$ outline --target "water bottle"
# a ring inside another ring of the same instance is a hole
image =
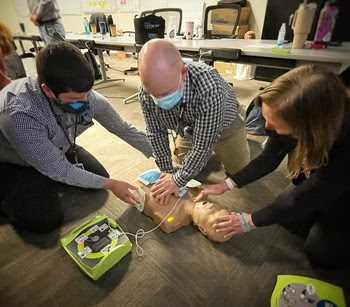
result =
[[[286,23],[282,23],[282,24],[279,31],[278,36],[277,43],[277,47],[281,48],[283,47],[286,31]]]
[[[320,43],[324,44],[328,43],[331,39],[333,31],[339,11],[337,4],[337,2],[333,0],[326,2],[324,8],[321,10],[316,30],[314,38],[314,42],[316,43]]]
[[[90,33],[90,29],[89,22],[85,16],[83,22],[84,24],[85,34],[89,35]]]
[[[167,29],[167,38],[172,39],[176,39],[177,29],[177,28],[174,22],[175,16],[170,16],[170,20],[169,25]]]

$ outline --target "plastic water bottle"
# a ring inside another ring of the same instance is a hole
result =
[[[279,31],[278,36],[277,43],[277,47],[281,48],[283,47],[286,31],[286,23],[282,23],[282,24]]]
[[[172,39],[176,39],[177,29],[176,24],[175,26],[174,20],[175,16],[170,16],[170,20],[169,25],[167,29],[167,38]]]
[[[89,35],[90,33],[90,29],[89,22],[85,16],[83,22],[84,24],[85,34]]]
[[[329,42],[331,39],[333,31],[339,11],[338,4],[337,6],[337,1],[333,0],[331,0],[326,2],[324,8],[321,10],[314,38],[315,43],[321,43],[325,44]]]

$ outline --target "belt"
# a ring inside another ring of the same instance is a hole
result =
[[[46,21],[40,21],[40,24],[45,24],[55,22],[59,19],[57,18],[53,18],[55,19],[44,20]]]

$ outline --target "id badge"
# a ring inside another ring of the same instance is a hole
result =
[[[83,170],[85,170],[84,165],[81,163],[77,163],[75,164],[74,165],[74,166]]]

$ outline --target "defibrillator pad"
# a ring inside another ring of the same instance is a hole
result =
[[[74,229],[67,235],[61,239],[61,244],[83,272],[93,279],[96,280],[104,274],[108,270],[124,257],[127,253],[131,251],[132,245],[128,238],[118,224],[112,219],[104,215],[98,215],[93,218],[84,222],[84,223]]]

